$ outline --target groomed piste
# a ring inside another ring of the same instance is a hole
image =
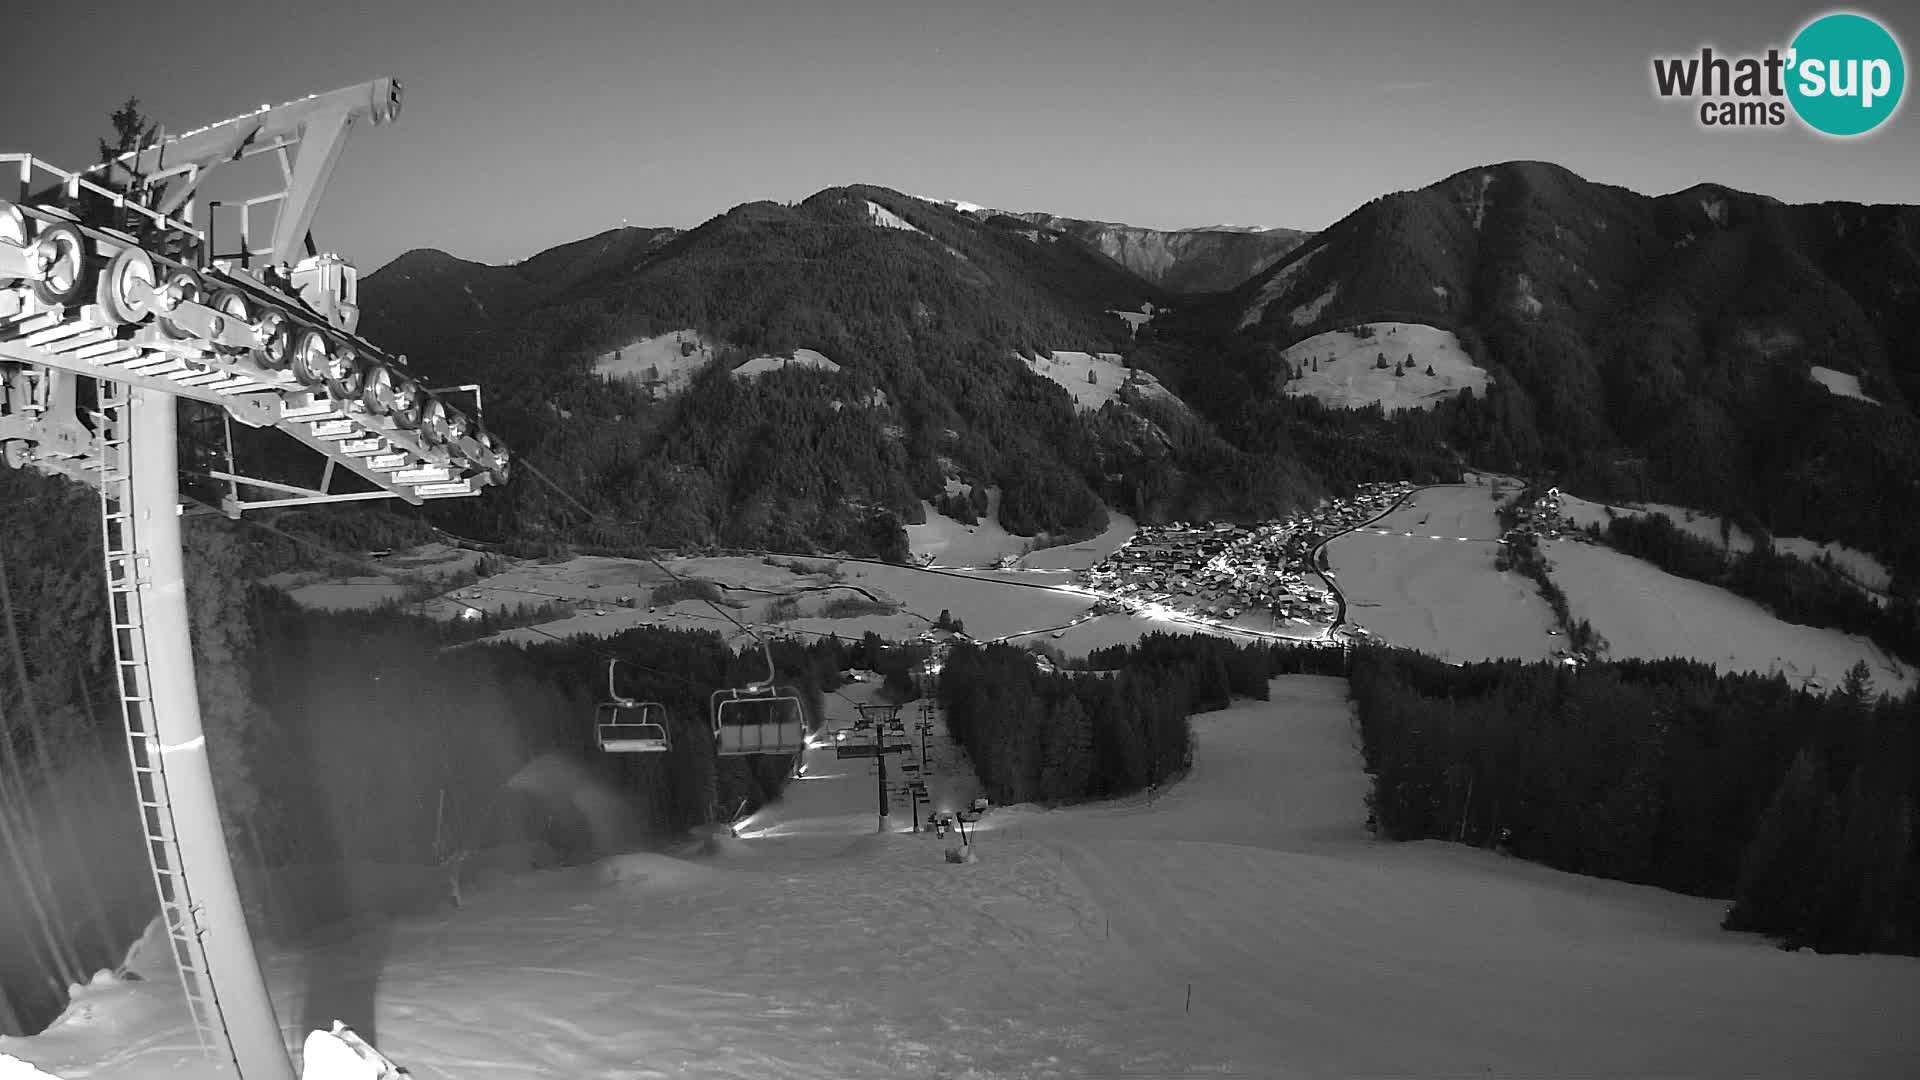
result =
[[[1197,756],[1190,775],[1155,798],[1055,810],[1019,806],[989,811],[974,838],[977,862],[951,866],[941,856],[951,837],[875,832],[874,780],[862,762],[811,750],[808,780],[704,855],[640,854],[507,880],[471,894],[462,910],[365,929],[304,953],[269,953],[269,978],[282,1019],[301,1015],[308,995],[371,990],[377,1000],[375,1045],[420,1077],[1078,1077],[1229,1072],[1243,1075],[1782,1076],[1910,1077],[1913,1042],[1904,1003],[1920,999],[1920,961],[1782,952],[1761,939],[1717,930],[1723,903],[1575,876],[1450,844],[1376,844],[1363,828],[1365,787],[1344,680],[1283,676],[1269,701],[1196,717]],[[140,983],[106,980],[82,990],[63,1019],[38,1038],[0,1040],[0,1050],[66,1078],[201,1077],[203,1068],[176,984],[159,970]],[[850,722],[852,705],[834,698],[833,724]]]

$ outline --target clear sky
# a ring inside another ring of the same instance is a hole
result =
[[[1649,73],[1652,56],[1779,46],[1823,7],[1754,0],[1728,16],[1719,5],[1667,2],[1287,3],[1282,0],[946,0],[683,0],[416,0],[261,3],[68,0],[8,24],[8,61],[0,70],[0,152],[27,150],[70,167],[89,162],[112,109],[129,94],[175,131],[385,74],[400,78],[407,94],[400,122],[350,139],[315,227],[320,242],[370,270],[411,247],[436,247],[473,260],[502,263],[621,224],[691,226],[744,201],[795,201],[825,187],[860,182],[994,206],[1171,228],[1213,223],[1323,228],[1376,195],[1423,186],[1471,166],[1519,158],[1554,161],[1592,179],[1659,194],[1708,180],[1793,201],[1920,202],[1920,112],[1911,105],[1865,141],[1831,142],[1798,128],[1705,132],[1687,104],[1655,99]],[[1890,5],[1858,8],[1892,26],[1914,64],[1920,19]]]

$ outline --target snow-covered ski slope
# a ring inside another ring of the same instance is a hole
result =
[[[365,933],[305,955],[269,956],[283,1019],[301,1016],[309,992],[333,993],[339,1010],[372,991],[376,1017],[341,1016],[419,1078],[986,1078],[1238,1075],[1253,1077],[1454,1076],[1712,1077],[1913,1076],[1920,960],[1795,954],[1716,929],[1723,903],[1568,875],[1450,844],[1375,844],[1362,829],[1365,784],[1343,680],[1288,676],[1274,681],[1274,700],[1198,717],[1195,770],[1157,798],[1047,812],[1024,807],[990,811],[975,839],[976,864],[946,864],[947,838],[877,833],[867,766],[817,749],[794,796],[703,856],[638,855],[514,880],[470,897],[466,909]],[[90,988],[49,1034],[0,1046],[68,1078],[200,1077],[177,989],[155,981]]]

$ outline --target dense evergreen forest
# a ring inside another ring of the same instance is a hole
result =
[[[1007,645],[959,645],[950,649],[937,682],[951,737],[967,751],[987,796],[1001,804],[1028,802],[1059,803],[1123,795],[1162,783],[1190,766],[1192,758],[1190,714],[1225,708],[1236,695],[1265,701],[1271,676],[1287,672],[1338,673],[1344,665],[1339,650],[1243,646],[1213,637],[1154,633],[1135,646],[1099,650],[1087,658],[1088,669],[1041,672],[1031,651]]]
[[[1780,677],[1717,675],[1706,665],[1680,660],[1594,664],[1574,671],[1558,665],[1478,664],[1456,667],[1422,655],[1365,646],[1352,655],[1351,688],[1359,711],[1366,767],[1375,780],[1368,804],[1379,835],[1394,840],[1439,839],[1495,848],[1564,870],[1733,900],[1725,925],[1828,951],[1920,952],[1920,849],[1914,797],[1920,790],[1920,693],[1897,701],[1876,697],[1858,668],[1842,689],[1823,697],[1796,691]]]

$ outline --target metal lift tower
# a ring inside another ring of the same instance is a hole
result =
[[[293,1080],[291,1060],[252,947],[222,829],[198,703],[182,565],[175,402],[184,397],[219,407],[230,421],[284,431],[325,458],[320,481],[311,487],[239,475],[228,460],[223,508],[232,517],[252,508],[391,498],[411,502],[475,495],[508,479],[508,452],[476,422],[428,392],[404,363],[357,335],[356,269],[344,259],[316,249],[308,227],[350,127],[391,122],[401,109],[400,83],[382,78],[166,137],[91,170],[69,173],[24,154],[0,154],[0,445],[6,464],[79,478],[99,489],[119,697],[154,879],[184,988],[203,1046],[248,1080]],[[218,248],[201,184],[221,164],[273,154],[283,187],[227,206],[240,220],[228,250]],[[254,212],[270,208],[272,227],[255,243]],[[334,490],[337,469],[361,478],[356,490]]]

